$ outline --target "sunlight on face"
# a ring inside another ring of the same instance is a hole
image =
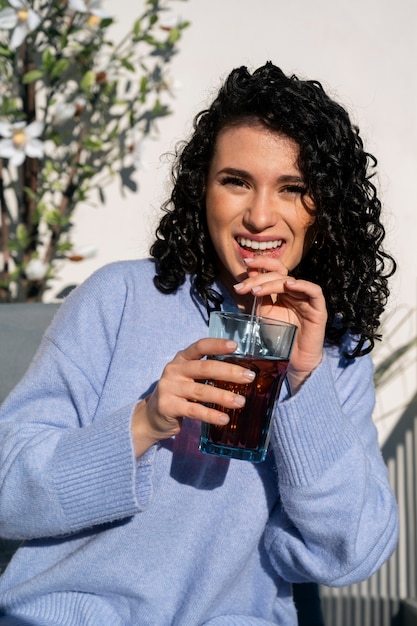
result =
[[[279,259],[290,272],[299,264],[310,244],[311,226],[314,222],[314,205],[307,193],[305,182],[297,164],[299,149],[297,143],[292,139],[261,126],[245,124],[226,128],[218,136],[207,179],[206,194],[206,205],[208,229],[221,266],[221,276],[226,283],[234,282],[247,272],[243,258],[260,254]]]

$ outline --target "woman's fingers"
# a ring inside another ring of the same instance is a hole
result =
[[[299,297],[301,299],[305,299],[305,296],[314,301],[320,302],[324,301],[323,293],[321,287],[315,283],[308,281],[300,279],[296,280],[292,278],[287,278],[284,282],[284,290],[290,293],[295,297]]]
[[[283,291],[283,286],[288,277],[288,273],[285,267],[281,263],[282,271],[276,269],[262,272],[258,271],[254,272],[250,271],[249,276],[240,282],[234,285],[234,288],[237,293],[243,295],[250,293],[257,296],[264,296],[279,293]]]
[[[314,283],[301,279],[297,280],[285,274],[278,264],[276,258],[263,261],[256,261],[257,266],[263,265],[267,270],[267,265],[270,270],[263,273],[249,272],[249,276],[235,287],[237,293],[242,294],[252,293],[259,298],[258,313],[263,316],[288,321],[296,325],[298,329],[287,376],[292,392],[297,391],[310,374],[321,362],[327,317],[326,303],[321,287]]]
[[[274,306],[278,308],[288,308],[297,313],[320,312],[322,318],[327,318],[326,307],[324,298],[321,287],[314,283],[303,280],[296,280],[280,274],[276,272],[268,272],[268,273],[252,276],[246,279],[234,286],[236,292],[242,295],[251,292],[260,299],[269,296],[273,300],[265,300],[264,304],[272,309]]]
[[[220,424],[227,423],[228,417],[220,407],[227,409],[241,408],[245,401],[239,390],[254,381],[255,373],[239,365],[221,360],[211,359],[201,360],[204,355],[214,356],[233,353],[237,346],[235,342],[228,340],[207,338],[196,342],[177,354],[171,362],[167,364],[159,381],[148,402],[148,414],[155,428],[166,434],[173,426],[178,428],[179,421],[184,417]],[[229,390],[206,383],[206,381],[224,381],[233,385],[233,390]],[[220,408],[215,408],[209,405],[215,405]]]
[[[204,356],[228,355],[233,353],[237,346],[236,342],[224,339],[208,338],[199,340],[178,353],[165,367],[161,377],[150,396],[138,403],[135,408],[132,419],[132,430],[134,446],[138,457],[155,442],[179,434],[184,417],[224,426],[229,420],[226,409],[238,409],[245,405],[245,399],[241,392],[247,385],[252,383],[255,377],[255,373],[237,364],[226,361],[210,358],[202,360]],[[214,381],[224,381],[218,386],[214,385]],[[232,388],[226,389],[224,383],[229,383]]]
[[[231,351],[227,352],[218,347],[214,347],[211,352],[206,352],[210,355],[206,360],[196,359],[191,359],[190,356],[194,352],[187,349],[179,353],[164,369],[163,378],[167,378],[176,381],[183,381],[194,380],[204,381],[209,379],[226,381],[239,384],[246,384],[254,379],[254,372],[237,364],[231,362],[227,360],[219,360],[211,357],[222,355],[231,354]],[[213,342],[224,341],[215,339],[213,340],[201,340],[209,344]],[[233,352],[236,348],[236,342],[232,342],[234,347]],[[201,352],[198,348],[196,352]]]
[[[233,387],[233,391],[222,388],[209,383],[213,380],[227,380],[229,378],[221,372],[217,374],[215,379],[200,380],[192,381],[183,381],[180,388],[174,381],[162,378],[159,384],[159,394],[161,398],[159,406],[160,411],[165,415],[173,417],[178,415],[190,417],[195,417],[195,412],[193,407],[186,407],[186,403],[214,404],[228,408],[241,408],[244,404],[244,399],[239,392],[254,380],[255,374],[251,372],[253,376],[251,381],[241,375],[234,376],[236,382],[232,383]]]
[[[262,274],[270,272],[277,272],[283,276],[288,275],[288,269],[282,262],[279,258],[270,257],[267,255],[259,255],[243,259],[248,268],[248,273],[251,275],[257,275],[254,273]]]
[[[187,361],[197,361],[208,355],[232,354],[237,348],[237,343],[234,341],[226,339],[210,338],[204,338],[193,343],[183,350],[177,353],[172,362],[177,362],[182,360]]]
[[[196,360],[192,358],[203,353],[212,352],[211,356],[226,353],[223,344],[228,344],[229,351],[236,348],[236,343],[223,340],[208,339],[199,341],[178,354],[165,368],[162,376],[158,384],[158,393],[160,397],[159,409],[162,414],[169,416],[180,415],[200,419],[207,421],[218,420],[214,412],[207,411],[207,407],[195,407],[195,403],[202,405],[213,404],[227,408],[241,408],[244,404],[244,397],[238,392],[253,381],[256,375],[253,371],[231,362],[209,358],[205,360]],[[233,385],[233,390],[227,390],[205,382],[220,381],[227,382]]]

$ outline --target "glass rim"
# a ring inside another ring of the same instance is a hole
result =
[[[270,318],[263,316],[254,315],[254,317],[250,314],[237,311],[238,312],[226,311],[211,311],[210,318],[212,315],[223,316],[233,319],[245,321],[251,321],[251,319],[257,323],[278,325],[285,326],[290,328],[299,329],[296,325],[286,321],[278,319]]]

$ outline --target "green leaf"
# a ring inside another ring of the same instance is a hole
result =
[[[136,68],[135,67],[127,58],[121,58],[120,61],[123,67],[127,69],[128,71],[133,72],[134,72]]]
[[[23,75],[23,76],[22,80],[23,84],[30,84],[43,77],[43,73],[42,70],[32,70]]]
[[[83,142],[83,145],[85,149],[93,151],[97,151],[102,149],[103,147],[103,141],[99,139],[94,139],[90,137],[86,137]]]
[[[29,242],[29,238],[27,230],[25,226],[26,225],[19,223],[16,229],[16,237],[20,247],[22,248],[26,248],[28,246]]]
[[[39,224],[43,216],[47,209],[46,203],[44,202],[38,202],[35,208],[35,217],[34,219],[35,223]]]
[[[51,129],[53,130],[50,130],[48,137],[52,140],[57,147],[61,146],[63,142],[63,139],[59,132],[58,133],[55,129]]]
[[[94,72],[90,70],[85,73],[80,83],[80,87],[83,92],[87,94],[89,94],[91,91],[92,86],[95,84],[95,74]]]
[[[73,248],[73,244],[67,241],[65,242],[59,243],[57,246],[57,252],[60,253],[64,253],[69,251]]]
[[[35,200],[37,196],[36,192],[35,192],[29,187],[25,186],[24,189],[24,190],[27,195],[31,200]]]
[[[169,35],[167,39],[167,43],[174,44],[180,40],[181,36],[181,32],[179,28],[175,27],[170,30]]]
[[[18,264],[12,272],[10,272],[9,277],[10,282],[12,282],[18,280],[19,277],[21,272],[21,264]]]
[[[62,33],[61,36],[60,45],[61,49],[63,49],[67,47],[68,43],[68,33]]]
[[[97,172],[97,170],[91,166],[87,164],[80,164],[78,167],[78,169],[82,172],[84,176],[90,177],[94,176]]]
[[[49,227],[57,227],[62,228],[68,225],[69,221],[69,218],[62,215],[58,210],[54,209],[47,212],[45,216],[45,220]]]
[[[133,29],[133,35],[135,38],[139,37],[142,29],[141,19],[137,19],[134,24]]]
[[[148,45],[153,46],[158,49],[159,47],[164,46],[164,44],[160,42],[155,38],[150,35],[145,35],[143,39]]]
[[[20,251],[21,247],[17,240],[10,240],[8,243],[8,251],[9,249],[12,252]]]
[[[58,78],[68,69],[69,65],[69,61],[66,59],[59,59],[54,65],[50,73],[52,79],[54,79]]]
[[[42,65],[45,71],[48,73],[50,72],[52,68],[55,63],[55,58],[51,51],[48,49],[46,49],[43,54],[42,57]]]
[[[148,80],[146,76],[142,76],[141,80],[140,81],[140,87],[139,85],[140,92],[141,94],[145,94],[147,91],[148,84]]]
[[[0,46],[0,56],[2,56],[8,58],[12,58],[14,54],[14,52],[8,48],[4,47],[5,46]]]
[[[17,98],[9,98],[6,96],[4,96],[1,108],[2,114],[5,116],[13,115],[15,117],[20,115],[21,113],[19,102]]]
[[[113,24],[114,20],[111,18],[102,18],[100,22],[99,27],[101,30],[105,30],[106,29]]]
[[[58,171],[58,169],[55,162],[49,159],[47,159],[46,161],[45,159],[43,171],[45,178],[50,178],[51,174]]]

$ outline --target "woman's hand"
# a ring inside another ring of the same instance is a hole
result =
[[[297,280],[288,276],[288,271],[280,261],[266,256],[259,255],[246,260],[249,277],[234,286],[236,291],[240,296],[252,292],[260,301],[257,312],[260,315],[289,322],[297,326],[298,330],[288,370],[287,377],[292,394],[296,392],[317,365],[321,362],[327,317],[326,305],[321,288],[316,284],[303,280]]]
[[[213,360],[200,360],[207,355],[231,354],[237,349],[236,342],[223,339],[206,338],[199,340],[177,354],[171,362],[167,364],[152,394],[137,404],[132,419],[132,431],[135,450],[137,458],[157,441],[171,437],[179,433],[184,417],[224,426],[230,420],[226,414],[205,404],[214,404],[227,408],[241,408],[245,402],[244,397],[229,391],[205,384],[205,380],[220,380],[243,384],[253,381],[255,375],[252,371],[231,363]]]

